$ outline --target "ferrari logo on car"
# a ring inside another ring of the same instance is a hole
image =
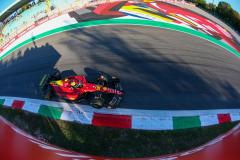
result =
[[[57,80],[59,81],[55,81],[55,84],[59,86],[63,86],[63,84],[62,80]]]

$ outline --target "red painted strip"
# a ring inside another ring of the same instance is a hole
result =
[[[12,108],[15,109],[22,109],[24,105],[25,102],[24,101],[14,100],[13,105],[12,103]]]
[[[123,2],[114,2],[112,3],[107,3],[101,4],[98,6],[96,8],[93,12],[96,14],[103,15],[119,16],[123,16],[125,15],[118,11],[112,11],[112,7],[113,8]]]
[[[231,122],[231,119],[230,114],[220,114],[216,115],[218,116],[219,125],[220,124],[228,122]]]
[[[92,120],[92,125],[97,126],[113,127],[118,128],[131,128],[132,126],[132,117],[127,115],[118,115],[104,114],[94,113],[94,116]]]

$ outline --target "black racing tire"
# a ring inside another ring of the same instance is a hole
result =
[[[108,83],[109,82],[112,80],[112,77],[109,75],[103,72],[99,72],[99,79],[101,75],[102,76],[104,77],[103,80]]]
[[[61,72],[58,70],[56,70],[50,75],[52,80],[58,80],[62,79]]]
[[[98,99],[93,99],[90,104],[92,106],[95,108],[99,109],[103,107],[104,103],[104,102],[103,98],[96,98]]]
[[[120,79],[116,77],[112,77],[112,81],[118,83],[120,82]]]
[[[97,84],[105,86],[107,86],[112,83],[115,82],[120,82],[119,78],[105,74],[106,73],[102,73],[101,76],[103,76],[103,79],[100,79],[100,77],[96,80],[97,82]]]
[[[44,96],[43,98],[49,100],[53,99],[52,98],[53,91],[51,87],[52,86],[48,86],[45,91]]]
[[[103,76],[105,81],[108,83],[111,79],[111,77],[105,74],[101,75]]]

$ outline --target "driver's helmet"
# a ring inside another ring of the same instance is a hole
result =
[[[83,87],[83,85],[81,81],[76,79],[69,79],[69,81],[68,82],[71,87],[75,88],[79,88]]]

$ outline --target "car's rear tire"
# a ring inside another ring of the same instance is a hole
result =
[[[116,77],[112,77],[112,81],[116,83],[119,83],[120,81],[120,79]]]
[[[50,87],[52,86],[48,86],[46,90],[44,95],[44,99],[51,100],[53,92],[52,88]]]
[[[55,80],[59,80],[62,79],[61,72],[59,70],[55,70],[50,76],[51,76],[51,79],[55,81]]]

